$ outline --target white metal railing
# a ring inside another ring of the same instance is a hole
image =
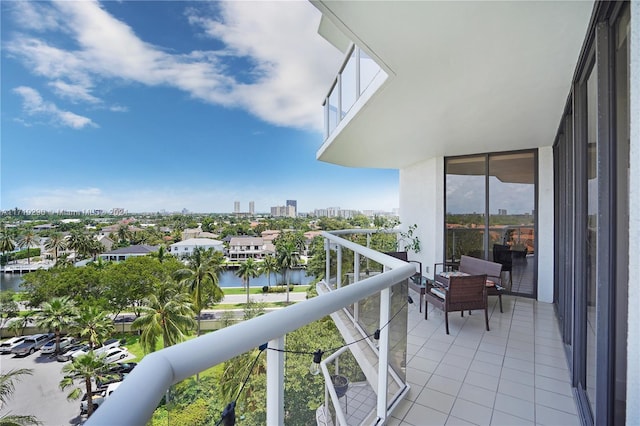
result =
[[[416,272],[413,265],[343,239],[323,231],[322,236],[334,243],[348,248],[385,266],[385,272],[323,295],[217,331],[147,355],[120,386],[101,406],[86,423],[90,425],[139,425],[147,423],[167,389],[174,384],[268,342],[277,344],[285,334],[306,325],[378,292],[388,292],[391,286],[408,278]],[[277,414],[282,412],[282,398],[277,396],[275,403],[267,393],[267,419],[272,419],[275,425],[283,423],[283,419]],[[274,371],[267,366],[267,382],[271,374],[282,377],[285,373],[278,369]],[[386,339],[384,330],[381,340]]]

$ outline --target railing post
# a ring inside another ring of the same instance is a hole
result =
[[[356,252],[354,252],[354,283],[358,282],[359,281],[360,271],[360,254]],[[353,306],[353,313],[354,321],[358,322],[359,318],[359,302],[355,302]]]
[[[331,254],[330,256],[331,250],[331,244],[330,240],[326,239],[325,240],[325,251],[326,255],[325,274],[325,278],[328,285],[330,285],[330,264]]]
[[[336,250],[337,252],[337,271],[336,284],[336,288],[340,288],[342,285],[342,246],[338,245]]]
[[[388,363],[389,341],[389,326],[391,294],[390,288],[385,288],[380,293],[380,319],[379,326],[380,330],[379,347],[378,381],[377,404],[377,415],[384,425],[387,414],[387,400],[388,378]]]
[[[284,425],[284,377],[285,373],[284,364],[284,335],[268,342],[268,347],[276,350],[267,350],[267,391],[266,424],[273,425]]]

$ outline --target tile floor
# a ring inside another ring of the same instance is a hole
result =
[[[457,312],[449,315],[451,335],[446,335],[443,313],[429,305],[429,319],[425,321],[416,304],[410,305],[408,333],[407,377],[411,387],[408,397],[397,407],[387,425],[563,425],[580,425],[570,383],[569,372],[552,305],[524,298],[507,296],[503,298],[504,313],[500,313],[496,298],[490,298],[490,332],[484,330],[484,316],[479,310],[462,318]]]

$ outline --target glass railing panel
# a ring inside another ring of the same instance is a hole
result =
[[[381,69],[379,65],[365,52],[358,48],[360,59],[359,57],[360,65],[360,91],[359,95],[365,92],[365,91],[374,79]]]
[[[285,352],[284,401],[285,425],[308,425],[315,424],[318,409],[325,404],[325,380],[323,374],[312,375],[309,368],[313,362],[313,355],[308,354],[319,350],[323,350],[323,360],[332,355],[337,349],[344,346],[345,342],[331,319],[328,317],[322,320],[311,323],[287,335],[285,339]],[[340,374],[346,376],[350,382],[361,381],[364,377],[353,355],[347,350],[342,353],[338,366],[332,368],[333,374]],[[266,424],[262,423],[246,423],[249,424]]]
[[[357,91],[357,64],[356,51],[354,48],[341,74],[341,110],[342,108],[340,119],[344,118],[355,102],[359,94]]]
[[[408,281],[405,280],[392,287],[389,330],[389,362],[391,367],[402,382],[406,382],[406,359],[407,339],[408,297]]]
[[[329,135],[336,127],[340,120],[339,113],[339,88],[337,84],[333,89],[329,96],[328,109],[328,125]]]

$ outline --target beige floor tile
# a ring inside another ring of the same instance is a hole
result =
[[[451,411],[451,415],[458,418],[471,422],[477,425],[489,425],[491,421],[492,409],[472,402],[457,398]]]

